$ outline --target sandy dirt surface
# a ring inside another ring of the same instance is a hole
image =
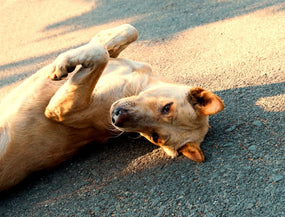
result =
[[[0,100],[22,80],[55,59],[57,55],[66,50],[86,43],[100,30],[126,23],[134,25],[140,33],[140,38],[120,55],[124,57],[150,63],[154,71],[179,83],[200,86],[215,92],[224,100],[226,107],[224,111],[210,118],[211,129],[202,145],[206,158],[205,164],[193,163],[182,156],[171,160],[159,149],[142,138],[137,139],[132,135],[125,135],[102,146],[91,144],[75,157],[52,170],[36,173],[8,192],[0,193],[0,216],[208,216],[285,216],[285,64],[285,2],[280,0],[249,0],[243,1],[225,0],[179,1],[169,0],[119,1],[97,0],[49,1],[33,0],[3,0],[0,6],[1,19],[0,24]]]

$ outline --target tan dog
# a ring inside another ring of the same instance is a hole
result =
[[[0,109],[0,190],[6,189],[18,183],[33,171],[54,166],[71,156],[82,146],[92,141],[105,142],[110,138],[123,132],[138,132],[153,143],[162,147],[168,155],[175,157],[180,152],[189,158],[197,162],[204,162],[204,156],[199,146],[208,130],[208,116],[223,110],[224,105],[221,99],[213,93],[200,88],[193,88],[183,85],[162,82],[157,76],[153,75],[149,65],[125,59],[116,58],[129,44],[137,39],[138,34],[135,28],[129,25],[123,25],[119,27],[100,32],[86,45],[63,53],[51,64],[45,67],[26,80],[9,95],[2,103]],[[72,71],[74,71],[68,80],[60,80]]]

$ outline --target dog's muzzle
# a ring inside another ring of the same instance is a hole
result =
[[[112,112],[112,122],[115,126],[119,127],[123,127],[125,121],[126,122],[129,118],[129,114],[128,110],[121,107],[119,107],[115,108]]]

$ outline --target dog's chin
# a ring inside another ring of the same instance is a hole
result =
[[[124,118],[120,118],[114,119],[115,118],[111,115],[110,119],[111,119],[112,126],[116,129],[123,132],[133,132],[133,128],[132,131],[130,128],[123,126],[125,125],[123,119]]]
[[[133,127],[124,127],[126,126],[122,127],[117,126],[113,123],[112,122],[113,127],[118,130],[122,132],[131,133],[137,133],[136,129],[135,131]]]

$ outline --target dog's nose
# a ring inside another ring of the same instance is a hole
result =
[[[115,115],[118,116],[122,113],[123,109],[119,107],[120,108],[116,108],[114,112]]]
[[[122,127],[124,122],[124,120],[125,122],[128,116],[128,110],[120,107],[116,108],[113,112],[112,117],[112,122],[115,126]]]

